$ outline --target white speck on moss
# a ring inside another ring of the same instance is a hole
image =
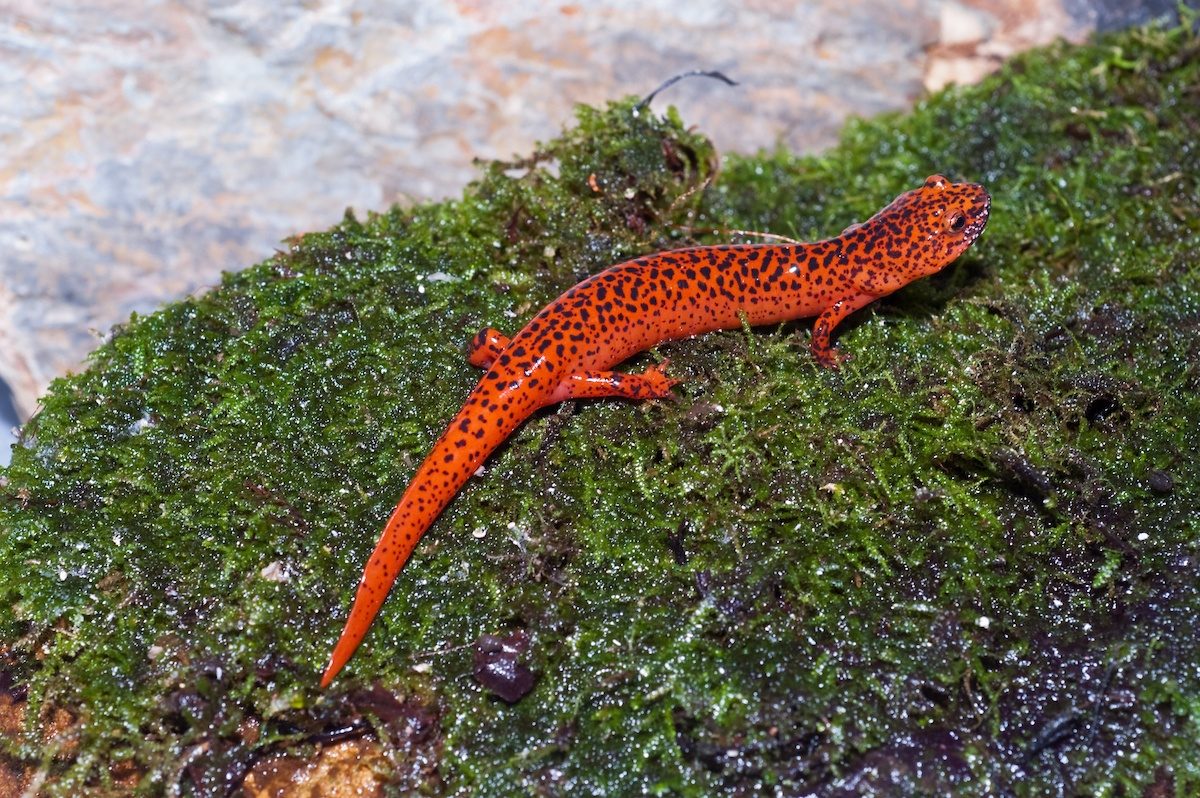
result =
[[[280,561],[273,561],[263,568],[260,572],[260,577],[269,582],[281,583],[289,581],[290,577],[284,564]]]

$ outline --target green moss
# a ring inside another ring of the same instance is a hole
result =
[[[316,735],[369,713],[397,765],[396,785],[453,794],[830,794],[838,784],[894,794],[1136,794],[1152,783],[1185,795],[1200,789],[1200,637],[1197,423],[1200,418],[1200,181],[1195,140],[1200,132],[1200,43],[1189,27],[1136,30],[1083,47],[1059,46],[1022,56],[980,86],[935,94],[911,114],[850,124],[839,147],[815,159],[781,152],[727,159],[715,183],[712,147],[675,118],[635,112],[630,101],[579,111],[579,124],[523,163],[489,165],[460,201],[393,210],[293,241],[287,253],[225,279],[219,289],[130,322],[94,353],[87,372],[55,383],[16,449],[0,490],[0,619],[6,671],[31,691],[28,736],[6,743],[10,756],[41,762],[39,709],[59,705],[76,713],[71,752],[52,764],[53,789],[111,792],[109,762],[134,760],[145,792],[218,793],[264,751],[307,750]],[[690,242],[688,228],[751,228],[811,239],[841,230],[935,171],[988,184],[994,218],[981,241],[952,268],[860,314],[839,336],[854,358],[838,372],[819,370],[805,351],[805,325],[722,333],[659,347],[684,382],[674,403],[573,403],[528,422],[451,506],[422,543],[347,675],[323,695],[314,686],[378,528],[418,462],[478,376],[462,358],[466,338],[489,323],[510,333],[578,278],[633,255]],[[481,633],[529,628],[538,687],[513,707],[496,701],[471,679],[473,642]]]

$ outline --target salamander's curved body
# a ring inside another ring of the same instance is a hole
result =
[[[990,212],[990,197],[980,185],[950,182],[935,174],[919,188],[902,194],[876,215],[827,241],[790,245],[750,245],[698,247],[652,254],[610,267],[573,287],[539,313],[511,339],[489,327],[471,341],[469,360],[487,370],[418,470],[388,520],[360,581],[351,612],[320,683],[326,687],[355,651],[419,539],[489,454],[539,408],[568,399],[614,397],[641,399],[666,397],[676,382],[664,374],[665,363],[635,375],[610,370],[614,365],[660,342],[740,326],[743,313],[750,324],[761,325],[815,316],[810,350],[821,365],[834,368],[842,357],[831,347],[830,334],[847,315],[917,279],[936,273],[964,252],[982,232]]]

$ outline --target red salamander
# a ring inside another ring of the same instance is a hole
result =
[[[386,524],[359,583],[351,612],[320,682],[325,688],[352,656],[420,538],[485,459],[539,408],[569,399],[613,397],[637,400],[667,397],[676,381],[664,373],[665,362],[636,375],[609,370],[632,355],[660,343],[742,325],[742,313],[753,326],[815,316],[810,349],[820,365],[834,368],[842,358],[831,345],[831,333],[846,316],[913,281],[940,271],[967,249],[982,232],[990,212],[990,197],[983,187],[933,175],[918,189],[906,192],[869,219],[826,241],[788,245],[736,245],[696,247],[647,255],[609,268],[574,286],[540,312],[511,339],[491,328],[480,331],[469,345],[469,361],[486,372],[416,472]]]

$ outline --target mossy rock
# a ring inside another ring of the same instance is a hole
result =
[[[0,626],[5,690],[27,693],[26,734],[4,742],[10,762],[41,766],[47,792],[224,794],[266,753],[309,754],[341,733],[373,735],[392,765],[391,787],[446,795],[999,794],[1186,795],[1200,793],[1200,465],[1200,168],[1200,46],[1191,18],[1178,28],[1142,28],[1080,47],[1061,45],[1022,56],[979,86],[936,94],[910,114],[850,124],[839,147],[818,158],[778,152],[718,161],[705,137],[628,101],[579,112],[578,125],[522,163],[490,164],[459,201],[396,209],[296,239],[278,257],[226,278],[217,289],[132,320],[94,353],[86,372],[55,382],[0,475]],[[987,184],[995,203],[985,236],[953,267],[862,312],[839,336],[852,358],[840,371],[820,370],[807,353],[805,325],[724,332],[659,347],[683,382],[673,403],[572,402],[531,419],[429,531],[348,671],[324,694],[315,687],[367,554],[414,468],[478,376],[462,356],[466,339],[485,324],[511,332],[577,279],[641,252],[730,238],[714,230],[754,229],[808,239],[834,234],[935,172]],[[475,641],[516,631],[527,633],[535,689],[511,706],[472,679]],[[46,743],[53,709],[74,720]]]

